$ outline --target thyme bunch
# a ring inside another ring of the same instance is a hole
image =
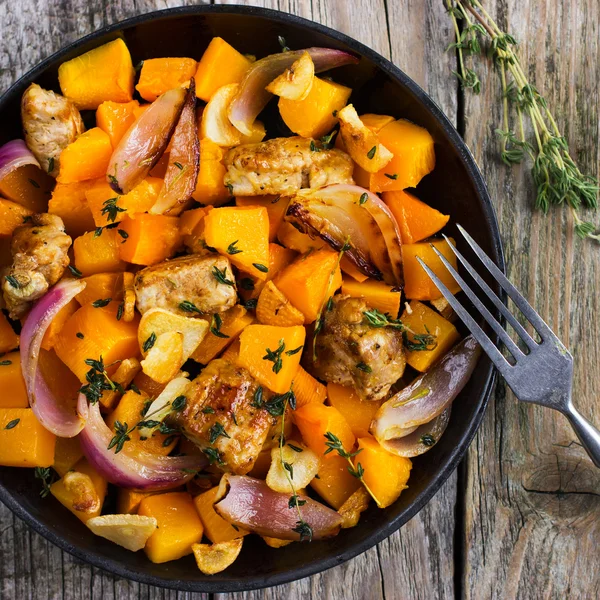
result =
[[[600,242],[600,232],[594,224],[581,218],[579,212],[582,208],[597,209],[599,188],[597,179],[581,172],[570,154],[567,141],[558,127],[545,99],[528,79],[522,66],[517,51],[517,40],[509,33],[502,31],[487,11],[480,0],[446,0],[446,6],[453,24],[456,41],[449,46],[457,51],[458,69],[455,73],[464,89],[471,89],[478,94],[481,88],[481,83],[475,71],[467,65],[467,57],[483,54],[481,39],[488,41],[487,53],[498,67],[502,94],[502,126],[496,129],[501,145],[501,159],[508,166],[520,163],[529,156],[532,163],[531,173],[536,187],[535,207],[547,213],[551,205],[566,205],[573,215],[575,232],[582,239],[589,238]],[[525,129],[526,120],[530,124],[533,134],[531,141],[527,139]],[[516,114],[516,133],[511,124],[512,107]]]

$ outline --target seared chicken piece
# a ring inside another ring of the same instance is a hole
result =
[[[179,413],[172,417],[182,429],[184,434],[204,451],[222,470],[242,475],[250,471],[266,439],[274,419],[265,409],[253,406],[255,393],[259,385],[244,368],[232,364],[222,359],[215,359],[209,363],[188,389],[186,394],[187,400],[185,408]]]
[[[185,316],[200,316],[200,313],[214,313],[223,312],[235,305],[237,300],[235,281],[230,262],[226,257],[213,254],[209,256],[184,256],[170,260],[145,268],[136,274],[134,285],[138,310],[143,313],[152,308],[164,308]]]
[[[317,361],[313,362],[311,354],[305,357],[305,366],[315,376],[326,381],[353,387],[362,398],[368,400],[378,400],[386,397],[391,387],[403,374],[406,365],[401,331],[392,327],[376,328],[369,325],[364,318],[364,312],[370,309],[364,299],[338,295],[333,298],[333,309],[325,313],[324,325],[317,337],[316,348]]]
[[[261,143],[241,145],[230,150],[225,156],[224,161],[227,171],[224,184],[231,187],[232,196],[249,196],[271,194],[292,195],[302,188],[318,188],[333,184],[352,184],[353,162],[347,154],[337,149],[323,149],[320,142],[299,137],[273,139]]]
[[[63,149],[77,138],[85,129],[79,112],[72,101],[50,90],[45,90],[36,84],[31,84],[24,93],[21,102],[21,113],[26,143],[39,162],[42,168],[54,177],[58,176],[60,155]]]
[[[13,264],[4,275],[2,283],[3,296],[11,318],[15,319],[22,318],[29,308],[31,303],[45,294],[49,287],[55,284],[62,276],[69,263],[68,251],[72,240],[65,232],[62,219],[56,215],[41,213],[32,216],[27,223],[18,227],[14,230],[11,246]]]

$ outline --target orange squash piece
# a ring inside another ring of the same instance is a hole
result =
[[[290,303],[290,302],[277,288],[272,281],[268,281],[259,296],[256,308],[256,316],[259,323],[267,325],[272,325],[285,327],[304,324],[304,315]]]
[[[159,96],[167,91],[180,86],[187,86],[191,78],[195,75],[197,67],[197,63],[194,59],[188,58],[177,57],[175,58],[157,58],[144,60],[136,89],[139,92],[140,96],[149,102],[153,102]]]
[[[327,449],[325,434],[330,432],[339,438],[346,451],[352,451],[355,441],[355,437],[347,421],[337,408],[316,402],[310,402],[299,408],[293,413],[293,419],[302,436],[304,443],[320,457],[330,459],[336,452],[325,453]]]
[[[0,237],[8,237],[12,236],[14,230],[25,222],[24,219],[33,214],[33,211],[15,202],[1,198],[0,199]]]
[[[342,506],[347,499],[361,487],[359,480],[350,474],[348,470],[349,464],[346,459],[340,457],[337,453],[333,452],[328,455],[328,460],[322,460],[317,476],[311,481],[310,485],[317,493],[320,497],[337,510]]]
[[[110,298],[113,300],[121,300],[123,293],[123,273],[119,272],[112,273],[99,273],[83,278],[87,286],[75,297],[81,306],[100,299]]]
[[[289,202],[289,198],[275,195],[264,195],[266,196],[245,197],[241,196],[236,198],[236,205],[240,207],[259,206],[266,208],[269,220],[269,242],[275,242],[277,237],[277,232],[283,221]]]
[[[250,532],[238,527],[234,528],[231,524],[219,515],[214,508],[215,500],[219,487],[215,486],[209,490],[199,495],[194,499],[194,503],[201,520],[204,527],[204,535],[213,543],[225,542],[242,537]]]
[[[103,101],[130,102],[133,96],[134,69],[129,51],[124,41],[119,38],[114,40],[61,64],[58,70],[58,77],[62,94],[73,101],[79,109],[96,110]]]
[[[24,380],[22,375],[20,353],[17,350],[0,356],[0,408],[27,408],[29,404],[26,390]]]
[[[422,178],[433,170],[435,166],[435,159],[434,140],[427,130],[406,120],[401,119],[387,124],[378,132],[379,141],[394,154],[393,158],[384,168],[370,176],[370,189],[374,192],[401,190],[412,187],[416,187]]]
[[[67,321],[57,337],[54,349],[59,358],[66,364],[83,384],[86,380],[86,374],[90,368],[85,362],[86,359],[92,358],[97,360],[102,357],[109,373],[116,369],[116,365],[108,369],[112,363],[138,355],[139,351],[137,337],[137,330],[139,322],[139,317],[135,317],[133,321],[116,320],[119,302],[113,301],[106,306],[97,308],[90,304],[84,305]],[[80,333],[83,337],[76,335]]]
[[[192,195],[193,199],[205,205],[219,206],[227,202],[230,198],[229,190],[224,186],[224,177],[226,173],[226,167],[222,164],[223,152],[219,146],[209,139],[200,139],[200,165],[196,187]]]
[[[263,207],[223,207],[211,210],[204,218],[204,233],[207,244],[229,258],[233,265],[261,280],[266,280],[268,271],[269,257],[269,221],[267,209]]]
[[[112,147],[115,148],[123,136],[136,119],[134,110],[139,107],[139,103],[136,99],[130,102],[119,103],[121,102],[105,101],[99,106],[96,112],[96,125],[106,133],[107,133],[110,139]]]
[[[346,277],[343,281],[342,286],[342,293],[354,297],[363,297],[369,306],[378,310],[385,314],[390,314],[393,318],[397,318],[399,312],[401,296],[401,292],[395,288],[381,281],[369,279],[361,283],[351,278]]]
[[[406,359],[408,364],[418,371],[425,372],[438,360],[448,352],[460,339],[460,334],[454,325],[432,309],[418,301],[412,300],[408,308],[402,315],[401,320],[408,329],[407,335],[410,341],[414,341],[414,334],[429,334],[434,336],[434,344],[430,350],[406,351]]]
[[[427,300],[439,299],[442,295],[418,262],[417,257],[424,261],[454,295],[460,291],[460,287],[435,253],[432,245],[457,269],[457,259],[445,240],[431,240],[431,241],[412,244],[406,244],[402,246],[402,250],[405,284],[404,293],[408,299]],[[454,240],[450,238],[452,245]]]
[[[288,100],[280,97],[278,104],[281,117],[290,130],[303,137],[310,138],[318,138],[328,133],[338,121],[332,114],[341,109],[346,105],[352,91],[349,87],[327,80],[315,77],[309,93],[303,100]]]
[[[240,349],[239,364],[248,370],[259,383],[276,393],[280,394],[288,391],[298,368],[301,356],[301,350],[290,355],[289,353],[303,346],[305,339],[305,330],[303,326],[283,327],[264,325],[249,325],[240,333]],[[276,353],[283,344],[283,350],[279,353],[280,361],[264,359],[269,350]]]
[[[0,311],[0,355],[7,352],[11,351],[19,346],[19,336],[16,334],[3,312]]]
[[[333,383],[327,383],[327,397],[330,404],[339,410],[346,420],[356,438],[368,435],[371,422],[383,401],[370,401],[360,398],[355,392],[353,388],[343,386]]]
[[[233,364],[238,364],[240,345],[239,338],[236,338],[233,342],[229,344],[225,351],[222,353],[221,358]]]
[[[58,437],[56,441],[53,468],[57,472],[61,478],[77,464],[83,457],[83,453],[78,436],[71,438],[64,438]]]
[[[152,495],[154,495],[158,492],[141,492],[134,490],[122,488],[119,488],[117,494],[117,514],[137,514],[140,504],[142,500]]]
[[[365,282],[369,277],[357,269],[352,262],[347,259],[347,257],[343,256],[340,262],[340,267],[343,272],[347,275],[351,276],[355,280],[360,283]]]
[[[297,408],[311,402],[324,403],[327,393],[326,386],[313,377],[300,365],[293,380],[293,390],[296,397]]]
[[[126,264],[120,257],[120,250],[123,239],[118,233],[116,229],[103,229],[101,234],[99,235],[92,231],[85,234],[75,239],[73,243],[73,247],[75,267],[85,276],[91,275],[104,272],[121,272],[125,270]]]
[[[62,478],[51,485],[50,490],[53,496],[84,523],[93,517],[100,515],[102,507],[107,491],[107,481],[88,463],[87,459],[83,458],[73,466],[73,471],[86,475],[91,479],[93,486],[100,501],[100,507],[93,511],[87,512],[75,509],[73,505],[75,500],[75,496],[73,492],[67,489]]]
[[[411,244],[420,241],[433,235],[443,228],[449,220],[449,216],[445,215],[421,201],[411,194],[402,190],[386,192],[381,196],[395,217],[399,227],[403,244]]]
[[[48,200],[55,183],[55,179],[36,166],[29,164],[16,169],[0,180],[0,196],[13,201],[30,210],[37,214],[47,210]]]
[[[394,117],[387,115],[383,115],[368,113],[359,116],[364,125],[370,129],[375,133],[377,133],[384,127],[391,122],[395,121]]]
[[[70,410],[75,411],[80,387],[81,383],[78,379],[57,355],[55,350],[47,351],[42,349],[40,353],[39,364],[40,371],[49,388],[60,403]]]
[[[94,229],[95,225],[93,217],[87,202],[85,193],[88,188],[94,184],[94,180],[89,180],[72,183],[57,183],[52,193],[48,206],[48,212],[59,216],[63,221],[67,233],[74,238]]]
[[[128,193],[124,195],[117,195],[104,179],[94,182],[85,193],[89,208],[93,216],[95,227],[102,227],[114,222],[120,222],[128,215],[133,215],[149,211],[156,201],[163,184],[163,180],[153,177],[147,177]],[[117,209],[115,215],[110,215],[106,210],[108,201],[114,202]]]
[[[196,228],[203,220],[210,209],[203,207],[184,211],[179,217],[179,227],[180,233],[183,238],[185,244],[185,236],[191,236]]]
[[[206,366],[212,359],[216,357],[236,339],[243,329],[252,323],[254,319],[253,315],[240,305],[236,305],[220,315],[222,322],[220,331],[226,338],[215,336],[210,330],[190,358]]]
[[[376,498],[380,508],[385,508],[397,500],[403,490],[407,488],[407,484],[413,464],[410,459],[392,454],[386,450],[372,437],[363,437],[358,439],[358,448],[362,451],[353,458],[355,466],[360,463],[364,470],[363,479]]]
[[[54,346],[58,335],[65,323],[78,309],[80,305],[75,299],[73,299],[61,309],[54,318],[47,329],[42,342],[41,347],[46,350],[51,350]]]
[[[214,37],[209,44],[198,64],[195,76],[197,97],[208,102],[215,91],[224,85],[234,83],[239,83],[251,64],[250,60],[236,50],[221,37]]]
[[[290,301],[295,307],[303,313],[307,324],[314,322],[324,303],[342,284],[341,270],[338,264],[338,254],[328,249],[321,249],[299,258],[289,265],[275,278],[274,282],[277,287]]]
[[[153,517],[157,520],[158,528],[147,541],[145,551],[149,559],[155,563],[162,563],[178,559],[192,552],[192,544],[200,542],[203,534],[203,526],[190,494],[186,492],[173,492],[148,496],[141,501],[138,511],[139,515]]]
[[[177,217],[149,214],[138,214],[125,217],[119,227],[127,233],[127,237],[119,247],[120,259],[139,265],[152,265],[160,262],[172,256],[181,245],[182,240],[179,231],[179,221]]]
[[[286,248],[294,250],[302,254],[314,251],[312,250],[328,247],[326,243],[318,237],[312,238],[307,234],[305,234],[297,230],[291,223],[284,221],[281,225],[277,233],[277,239]]]
[[[56,182],[63,183],[72,183],[104,177],[112,154],[112,146],[108,134],[97,126],[83,133],[63,150],[60,156],[60,170]]]
[[[123,395],[115,409],[110,414],[106,420],[108,426],[113,430],[116,421],[126,425],[130,428],[135,426],[138,422],[143,421],[142,411],[149,396],[143,392],[139,394],[132,390],[129,390]],[[131,440],[125,443],[131,448],[136,448],[157,455],[165,456],[169,454],[176,444],[178,438],[155,431],[152,436],[144,440],[140,439],[140,430],[136,429],[129,434]],[[168,439],[169,443],[165,446],[164,444]]]
[[[15,467],[50,467],[53,462],[56,436],[47,430],[40,424],[30,408],[1,408],[0,413],[0,465]]]

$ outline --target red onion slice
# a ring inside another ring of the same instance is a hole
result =
[[[24,141],[20,139],[16,139],[6,143],[0,147],[0,181],[13,171],[23,166],[31,164],[41,168],[37,160]]]
[[[149,491],[173,488],[186,482],[193,477],[195,473],[207,465],[209,461],[203,456],[170,457],[157,456],[139,449],[139,446],[129,448],[126,443],[120,453],[115,453],[114,448],[109,451],[108,446],[114,434],[104,421],[100,413],[99,403],[89,405],[84,395],[80,394],[78,400],[78,412],[85,421],[85,426],[79,435],[82,451],[92,466],[111,483],[121,487]]]
[[[113,189],[120,194],[127,193],[143,180],[158,161],[166,148],[179,118],[186,98],[187,90],[183,88],[175,88],[166,92],[151,104],[127,131],[113,152],[107,171],[107,179]]]
[[[21,333],[21,345],[20,350],[22,371],[31,407],[39,422],[47,429],[59,437],[74,437],[84,428],[84,420],[73,410],[67,409],[54,395],[46,383],[38,366],[41,344],[47,329],[52,321],[61,309],[73,298],[85,288],[86,282],[79,280],[69,279],[58,283],[36,302],[25,320]]]
[[[199,170],[199,149],[198,128],[196,122],[195,99],[195,83],[192,77],[182,112],[173,134],[169,158],[169,162],[165,176],[164,183],[157,200],[150,212],[156,214],[179,215],[186,207],[195,189]]]
[[[215,509],[224,519],[237,526],[261,535],[286,540],[300,540],[300,534],[292,530],[297,526],[298,513],[295,507],[289,508],[290,494],[275,492],[268,487],[265,481],[246,476],[238,476],[224,475],[221,484],[225,496],[214,505]],[[304,521],[311,527],[313,532],[312,539],[316,540],[334,536],[339,532],[341,525],[341,517],[337,512],[306,496],[301,497],[307,502],[301,506],[301,514]]]
[[[314,63],[315,73],[326,71],[333,68],[349,64],[355,64],[359,62],[358,58],[344,51],[326,48],[313,47],[305,50],[291,51],[270,55],[255,62],[246,73],[240,85],[239,92],[229,106],[228,115],[232,124],[244,135],[252,135],[252,124],[273,95],[265,89],[267,85],[299,59],[305,51],[309,53]]]
[[[383,447],[391,452],[406,456],[415,456],[426,451],[435,444],[446,427],[450,405],[468,381],[478,361],[481,351],[480,347],[472,336],[468,336],[450,351],[426,373],[417,378],[408,386],[396,394],[380,407],[369,429]],[[437,437],[432,435],[432,439],[426,439],[429,444],[422,442],[422,436],[430,432],[429,429],[435,429]],[[440,416],[448,411],[445,420]],[[422,429],[427,424],[431,424],[430,428]]]

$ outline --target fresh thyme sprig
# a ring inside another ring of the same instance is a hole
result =
[[[359,461],[355,466],[352,460],[352,458],[360,453],[362,449],[352,452],[346,451],[341,441],[336,435],[329,431],[327,431],[324,435],[327,441],[325,442],[327,449],[324,453],[325,455],[335,451],[337,452],[339,456],[347,460],[349,464],[348,469],[350,474],[359,480],[369,494],[375,501],[377,505],[381,507],[380,503],[377,498],[364,480],[364,469]]]
[[[479,37],[489,40],[488,54],[498,66],[502,92],[502,127],[495,130],[501,140],[501,158],[506,165],[520,163],[528,156],[532,162],[532,176],[536,186],[535,207],[547,213],[551,205],[567,205],[573,215],[575,232],[581,239],[590,238],[600,242],[600,232],[594,224],[581,218],[577,212],[582,208],[597,209],[599,188],[597,178],[582,173],[570,154],[567,142],[560,130],[544,98],[527,78],[516,50],[517,41],[511,34],[502,31],[487,11],[480,0],[446,0],[446,6],[453,23],[456,40],[450,47],[457,49],[458,69],[456,74],[463,88],[471,88],[475,93],[479,93],[481,85],[476,73],[466,65],[466,56],[481,54],[482,50]],[[518,134],[510,127],[511,105],[515,109]],[[532,143],[526,139],[525,129],[525,119],[530,122],[533,133]],[[462,31],[458,22],[462,21]]]
[[[112,381],[109,377],[106,369],[116,363],[104,366],[102,355],[99,360],[91,359],[85,359],[84,363],[90,367],[86,375],[86,379],[87,383],[81,387],[79,391],[85,395],[87,400],[93,404],[99,401],[104,391],[116,391],[123,393],[124,391],[121,385]]]
[[[36,467],[34,473],[34,477],[41,480],[42,488],[39,495],[43,498],[47,497],[50,493],[50,487],[56,477],[56,473],[52,468],[48,467]]]

